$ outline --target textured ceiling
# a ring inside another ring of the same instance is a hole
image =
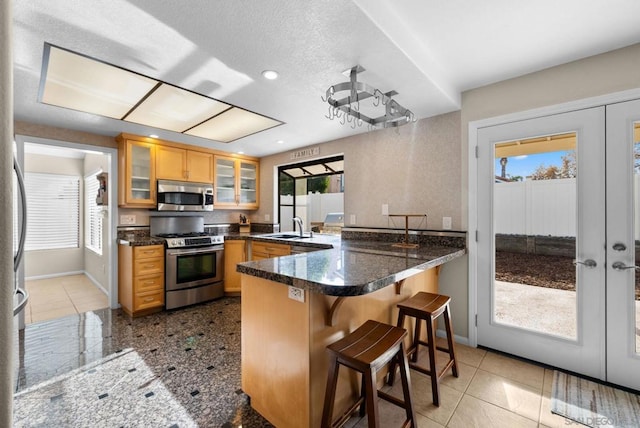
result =
[[[580,0],[521,2],[494,0],[481,2],[420,0],[298,0],[224,1],[114,0],[107,2],[92,0],[31,0],[14,2],[15,119],[107,135],[127,132],[146,135],[154,133],[165,139],[258,156],[262,156],[368,131],[366,127],[355,129],[327,119],[327,104],[320,101],[329,85],[348,80],[341,72],[359,63],[366,69],[357,79],[383,91],[397,90],[396,100],[422,118],[459,109],[461,91],[639,42],[640,34],[632,18],[640,15],[640,1],[628,0],[584,2]],[[51,43],[119,66],[281,120],[285,125],[226,144],[37,103],[44,41]],[[261,72],[266,69],[276,69],[281,75],[275,82],[262,79]]]

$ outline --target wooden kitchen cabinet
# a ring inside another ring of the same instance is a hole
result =
[[[119,245],[118,292],[119,302],[124,312],[132,316],[138,316],[162,310],[164,303],[164,255],[165,251],[163,245],[139,246]]]
[[[158,145],[156,151],[156,175],[157,179],[161,179],[196,182],[207,183],[213,183],[213,154],[167,146]]]
[[[224,288],[225,294],[236,294],[241,292],[240,274],[236,270],[236,265],[247,260],[247,249],[246,240],[225,240],[224,249]]]
[[[118,203],[120,207],[135,208],[154,208],[156,205],[156,193],[155,152],[156,146],[150,142],[140,141],[127,138],[120,136],[118,138],[119,176],[119,182]]]
[[[291,249],[290,245],[257,241],[253,241],[251,254],[252,254],[252,260],[259,260],[276,257],[283,256],[291,254]]]
[[[255,161],[226,156],[214,155],[214,207],[222,209],[258,209],[259,191],[259,163]]]

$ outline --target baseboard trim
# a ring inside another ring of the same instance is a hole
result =
[[[469,339],[466,337],[459,336],[455,334],[454,335],[454,339],[455,343],[469,346]],[[436,336],[438,337],[442,337],[446,338],[446,331],[444,330],[437,330],[436,332]]]
[[[108,297],[109,297],[109,293],[105,290],[101,283],[96,280],[91,274],[86,271],[84,273],[95,286],[99,289]]]
[[[35,276],[25,277],[25,281],[36,280],[46,279],[59,277],[76,275],[85,274],[85,271],[70,271],[72,272],[57,273],[53,274],[41,275]]]

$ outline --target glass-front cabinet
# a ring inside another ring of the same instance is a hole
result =
[[[156,203],[155,186],[156,186],[155,167],[155,146],[151,143],[127,139],[121,139],[119,142],[119,149],[120,169],[125,172],[120,174],[119,206],[128,207],[155,207]]]
[[[216,155],[214,164],[215,172],[214,186],[215,190],[214,201],[215,208],[232,208],[257,209],[258,205],[259,173],[258,162],[244,159],[238,159],[231,157]]]

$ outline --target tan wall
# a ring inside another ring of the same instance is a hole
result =
[[[469,122],[568,102],[636,88],[640,88],[640,43],[631,46],[547,69],[462,93],[462,133],[461,156],[462,160],[461,179],[464,194],[468,193],[468,128]],[[464,223],[466,229],[467,223],[467,201],[463,200]]]
[[[44,125],[36,124],[20,121],[14,121],[14,132],[18,135],[24,135],[62,141],[85,144],[113,148],[117,148],[117,144],[114,137],[101,135]]]
[[[69,272],[73,272],[84,271],[84,253],[82,245],[78,248],[47,250],[25,251],[25,277],[35,277],[39,276],[61,274]],[[24,168],[25,172],[35,172],[83,176],[83,159],[78,159],[62,158],[42,155],[25,153],[25,161]],[[82,227],[80,233],[80,243],[83,243]],[[81,179],[81,190],[83,184]]]
[[[394,223],[380,213],[382,204],[389,204],[389,213],[426,213],[429,219],[419,227],[431,229],[441,229],[443,216],[452,217],[453,230],[462,230],[461,199],[466,196],[461,193],[462,184],[458,173],[461,167],[460,136],[460,112],[454,112],[419,121],[399,128],[374,131],[317,145],[320,149],[320,158],[344,153],[345,167],[345,183],[344,200],[346,225],[350,225],[350,215],[356,215],[356,226],[375,227],[393,227]],[[290,151],[261,159],[261,189],[260,210],[252,216],[252,221],[264,221],[267,214],[273,222],[277,222],[277,201],[274,196],[277,189],[273,184],[277,166],[299,162],[290,160]],[[397,226],[404,227],[403,220],[395,219]]]

